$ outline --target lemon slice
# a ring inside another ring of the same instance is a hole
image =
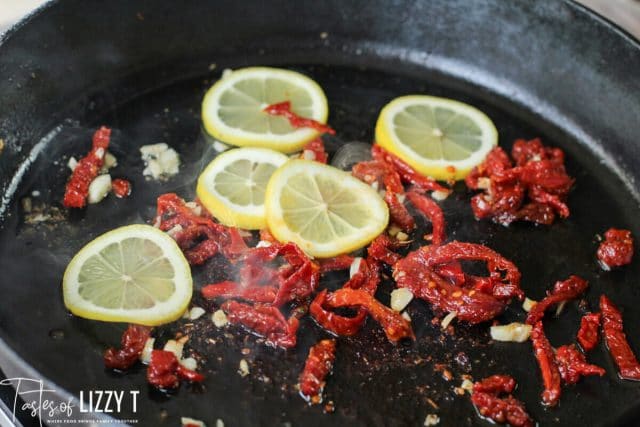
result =
[[[386,228],[389,218],[388,206],[374,189],[341,170],[317,162],[302,160],[290,160],[274,173],[267,187],[265,205],[268,225],[271,232],[279,241],[291,241],[296,243],[307,253],[316,257],[329,257],[359,249],[369,243]]]
[[[133,323],[152,326],[170,322],[179,318],[185,311],[191,299],[192,293],[192,279],[189,266],[180,249],[172,238],[156,228],[146,225],[132,225],[115,229],[96,238],[81,249],[70,262],[65,272],[63,280],[63,296],[66,307],[74,314],[81,317],[105,321]]]
[[[293,128],[285,117],[274,116],[264,112],[264,108],[272,104],[287,101],[291,101],[292,111],[302,117],[313,119],[326,124],[328,113],[327,99],[321,87],[311,79],[299,73],[282,69],[263,67],[250,67],[233,71],[222,78],[209,89],[204,98],[202,106],[202,117],[205,129],[213,137],[229,144],[240,146],[251,146],[268,148],[287,153],[298,151],[308,142],[320,134],[315,130],[308,128]]]
[[[497,130],[489,117],[479,110],[469,105],[449,99],[420,95],[397,97],[383,108],[376,124],[376,140],[381,146],[399,157],[421,173],[441,180],[462,179],[476,166],[483,162],[486,156],[497,143],[498,137]]]
[[[248,147],[230,150],[219,155],[208,165],[199,177],[196,190],[199,199],[206,209],[222,223],[228,226],[233,226],[245,229],[261,229],[266,227],[264,203],[267,184],[274,171],[290,159],[286,155],[269,149]]]

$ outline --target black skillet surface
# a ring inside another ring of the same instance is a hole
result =
[[[297,349],[287,352],[267,348],[238,330],[219,332],[204,318],[194,322],[189,349],[201,356],[207,378],[203,387],[183,388],[170,397],[147,388],[142,369],[123,376],[105,372],[100,357],[105,347],[117,343],[122,326],[82,320],[68,315],[61,302],[60,281],[67,261],[86,241],[113,227],[152,219],[155,196],[169,190],[191,198],[198,170],[215,154],[202,136],[198,117],[201,96],[224,68],[258,64],[284,66],[309,74],[325,88],[331,108],[330,122],[338,131],[338,138],[326,142],[332,151],[346,140],[370,141],[378,109],[393,97],[409,93],[426,93],[459,99],[479,107],[495,121],[503,145],[509,147],[514,138],[541,136],[546,143],[566,150],[568,171],[578,180],[569,200],[573,215],[549,228],[517,224],[507,228],[473,220],[463,185],[443,204],[450,238],[485,243],[512,259],[523,272],[523,287],[530,298],[539,299],[554,281],[576,273],[591,281],[587,302],[593,309],[603,291],[622,307],[632,345],[640,352],[637,278],[640,262],[613,273],[602,273],[595,264],[596,235],[611,226],[626,227],[640,237],[638,194],[634,182],[640,178],[640,83],[635,75],[640,67],[640,47],[625,35],[570,2],[478,1],[311,2],[296,6],[288,2],[147,2],[113,1],[106,5],[77,0],[52,5],[10,35],[0,48],[0,136],[6,143],[0,159],[0,175],[5,192],[0,242],[0,338],[6,363],[27,365],[71,394],[94,389],[141,390],[137,414],[127,405],[117,418],[139,420],[139,426],[177,425],[182,415],[214,422],[219,418],[228,426],[323,425],[394,426],[423,424],[426,414],[439,414],[442,425],[482,425],[467,397],[457,397],[453,390],[466,372],[477,378],[496,373],[509,373],[519,381],[516,393],[540,425],[619,425],[638,421],[639,384],[620,381],[603,345],[589,356],[608,370],[604,378],[587,378],[565,390],[558,408],[546,410],[539,403],[541,382],[529,344],[490,344],[486,327],[455,327],[455,335],[444,335],[429,322],[433,316],[426,304],[415,300],[409,308],[418,340],[413,344],[392,346],[371,321],[357,337],[340,340],[336,365],[324,395],[336,406],[333,414],[306,405],[293,388],[310,344],[326,334],[308,320],[303,324]],[[120,163],[111,175],[131,179],[134,193],[127,201],[110,198],[83,211],[64,214],[64,221],[27,225],[21,203],[28,196],[36,206],[59,207],[67,174],[66,159],[86,152],[92,131],[102,123],[114,128],[112,150]],[[184,164],[179,177],[163,185],[144,181],[138,146],[163,141],[178,149]],[[582,309],[572,303],[558,319],[549,319],[546,327],[554,345],[572,342]],[[193,270],[198,285],[226,274],[221,260]],[[517,303],[498,320],[505,322],[525,318]],[[161,330],[160,341],[187,327],[183,322]],[[243,379],[235,372],[242,357],[249,362],[251,374]],[[455,377],[447,382],[437,367],[443,363]],[[388,282],[376,296],[388,303]],[[335,286],[343,277],[327,279],[328,286]]]

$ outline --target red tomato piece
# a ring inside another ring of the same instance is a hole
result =
[[[107,349],[104,355],[104,362],[106,367],[112,369],[125,370],[131,367],[139,358],[144,348],[145,344],[151,333],[151,328],[139,325],[129,325],[122,335],[120,349],[112,348]]]
[[[336,345],[336,341],[332,339],[325,339],[312,346],[307,357],[304,368],[300,376],[299,383],[300,392],[305,399],[314,404],[322,402],[322,393],[325,383],[326,378],[332,369],[335,358]]]

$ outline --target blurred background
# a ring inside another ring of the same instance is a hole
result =
[[[581,3],[618,24],[640,40],[640,0],[577,0]],[[46,0],[0,0],[0,34],[4,33],[7,29],[21,18],[42,4],[46,3]]]
[[[578,0],[578,2],[592,9],[616,23],[620,26],[625,29],[636,37],[640,41],[640,0]]]

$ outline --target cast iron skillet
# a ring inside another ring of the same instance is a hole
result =
[[[619,380],[602,344],[589,358],[608,369],[604,378],[589,378],[565,390],[559,407],[547,410],[538,403],[542,384],[529,344],[490,344],[486,325],[472,328],[457,326],[455,336],[442,335],[430,322],[432,314],[424,302],[414,301],[409,308],[419,340],[413,345],[391,346],[371,321],[357,338],[340,340],[336,366],[326,388],[326,399],[336,403],[333,415],[305,404],[293,388],[309,346],[324,333],[308,320],[302,328],[300,345],[290,353],[267,348],[233,329],[226,336],[201,318],[192,334],[191,346],[205,358],[205,387],[184,388],[168,397],[147,388],[142,368],[124,376],[105,372],[100,355],[106,347],[117,343],[123,326],[87,321],[69,316],[62,304],[59,283],[70,257],[88,240],[113,227],[152,219],[156,195],[173,190],[187,198],[193,195],[193,178],[214,154],[200,132],[199,104],[204,91],[225,68],[259,64],[289,67],[311,75],[326,89],[331,108],[330,122],[338,131],[338,138],[326,142],[332,151],[346,140],[370,141],[377,112],[390,98],[407,93],[425,93],[453,97],[480,107],[496,122],[502,144],[509,147],[515,137],[539,137],[566,150],[568,171],[578,180],[569,200],[573,216],[548,228],[517,224],[509,228],[473,220],[463,186],[443,204],[450,238],[486,243],[514,261],[523,273],[523,286],[528,296],[538,300],[555,280],[577,273],[591,281],[587,302],[594,309],[599,295],[605,291],[624,311],[625,323],[633,347],[640,353],[640,291],[635,280],[640,274],[640,261],[613,273],[602,273],[595,264],[596,235],[611,226],[628,228],[640,237],[638,181],[640,177],[640,45],[623,32],[571,2],[551,0],[533,2],[493,0],[269,2],[261,1],[68,1],[50,4],[11,32],[0,45],[0,137],[5,141],[0,163],[2,228],[0,232],[0,346],[4,371],[47,380],[63,399],[90,390],[140,390],[136,414],[126,400],[117,419],[138,419],[143,426],[178,425],[180,415],[200,418],[213,425],[219,417],[227,426],[328,425],[381,426],[421,425],[429,412],[440,415],[442,425],[483,425],[467,397],[456,397],[452,390],[465,372],[479,378],[496,373],[511,373],[518,381],[517,395],[541,425],[619,425],[638,421],[640,385]],[[120,163],[112,173],[133,182],[133,196],[126,200],[109,199],[84,211],[63,213],[64,221],[51,220],[35,226],[27,223],[21,205],[28,196],[34,206],[59,207],[67,175],[66,159],[86,152],[92,131],[102,123],[114,128],[113,149]],[[137,147],[163,141],[178,149],[185,163],[180,178],[161,185],[143,181]],[[554,346],[573,341],[582,309],[572,303],[558,319],[550,319],[546,326]],[[221,276],[215,263],[194,271],[198,285]],[[242,357],[249,361],[252,375],[243,379],[235,372]],[[499,320],[505,322],[524,318],[516,303]],[[456,377],[449,383],[435,370],[438,363],[445,363]],[[163,340],[182,326],[160,331]],[[377,296],[387,302],[388,283]],[[333,286],[344,277],[332,277]]]

